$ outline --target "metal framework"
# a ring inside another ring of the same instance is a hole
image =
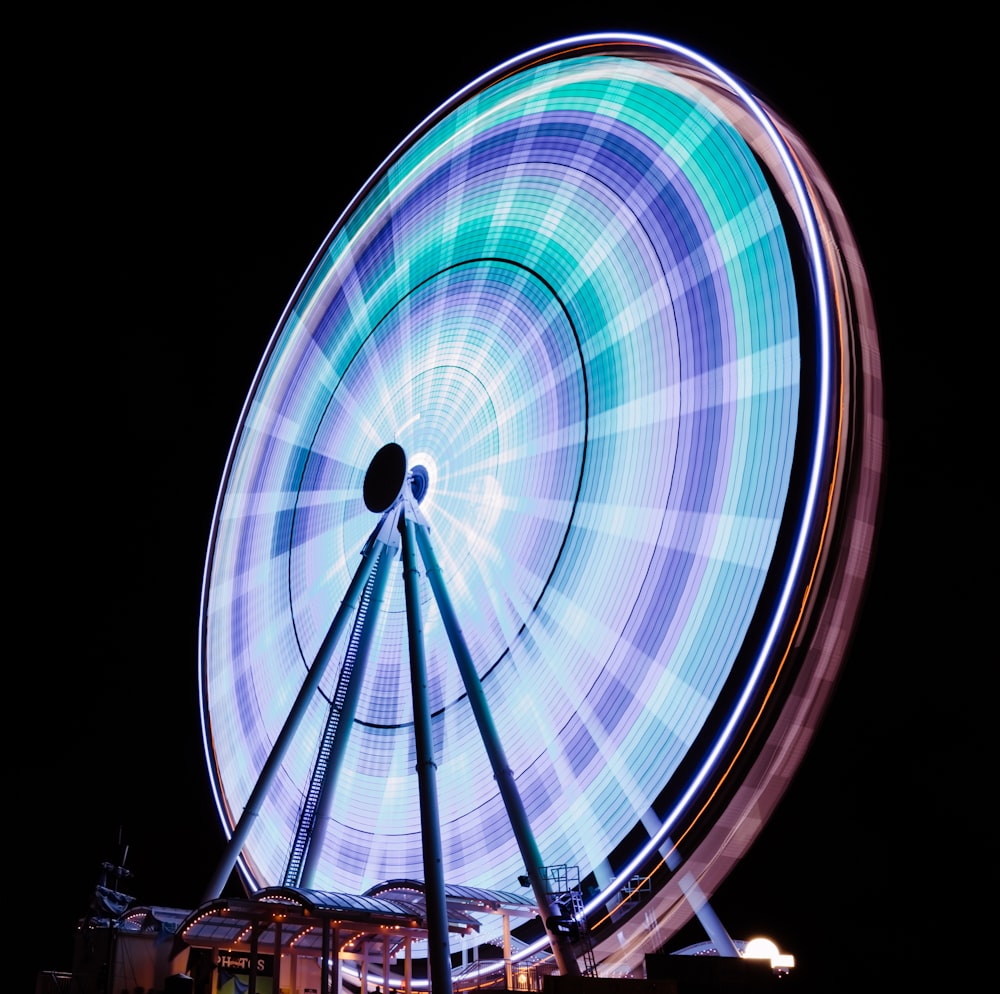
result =
[[[420,605],[417,590],[420,561],[438,607],[507,813],[559,973],[568,977],[582,974],[573,944],[586,929],[581,898],[566,906],[573,889],[554,885],[543,860],[430,539],[430,527],[418,505],[428,483],[424,467],[407,468],[405,452],[394,442],[376,452],[367,472],[364,489],[366,506],[382,516],[362,552],[362,561],[260,775],[203,899],[206,903],[221,894],[266,795],[348,623],[353,619],[351,634],[284,877],[285,886],[311,889],[350,729],[354,718],[392,560],[401,551],[405,586],[425,882],[422,913],[408,928],[426,931],[430,980],[434,988],[447,991],[452,988],[449,907],[444,876]],[[585,972],[596,973],[591,949]]]

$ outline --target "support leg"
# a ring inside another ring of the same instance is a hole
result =
[[[425,892],[428,917],[428,958],[432,990],[450,991],[452,986],[450,950],[438,804],[433,751],[421,612],[418,589],[418,574],[413,536],[414,525],[405,515],[400,520],[406,600],[417,769],[419,789]]]
[[[415,527],[416,537],[428,578],[446,629],[482,739],[487,751],[494,773],[550,943],[560,974],[579,977],[581,972],[568,936],[554,929],[551,922],[561,916],[561,911],[548,891],[544,874],[544,865],[525,810],[491,715],[482,686],[453,608],[425,526]]]
[[[386,546],[376,539],[366,549],[359,566],[317,655],[317,659],[310,668],[267,760],[230,838],[221,860],[202,897],[203,904],[221,895],[254,823],[260,812],[261,804],[272,786],[282,762],[313,696],[346,625],[356,612],[359,600],[373,568]]]

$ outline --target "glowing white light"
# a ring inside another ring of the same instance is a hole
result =
[[[763,937],[756,937],[747,941],[744,952],[744,958],[755,959],[764,959],[771,960],[780,953],[776,944],[770,939]]]

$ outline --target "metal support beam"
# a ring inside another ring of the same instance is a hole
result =
[[[330,982],[331,934],[331,924],[329,918],[324,917],[322,923],[322,937],[321,954],[320,975],[321,979],[320,988],[321,994],[330,994],[331,988]]]
[[[712,907],[693,874],[685,870],[679,881],[679,885],[694,912],[720,957],[739,957],[740,953],[731,937]],[[668,838],[664,844],[670,848],[665,857],[669,869],[675,873],[684,863],[673,842]]]
[[[335,786],[358,705],[365,671],[376,629],[376,623],[388,580],[390,560],[395,556],[395,548],[382,545],[376,564],[369,610],[360,634],[354,667],[341,708],[338,732],[330,754],[317,805],[315,820],[301,874],[301,885],[307,888],[314,887],[318,867],[328,823],[332,810]]]
[[[418,777],[423,864],[425,880],[425,897],[428,919],[428,960],[432,990],[450,991],[452,986],[450,949],[438,801],[435,776],[437,767],[434,760],[421,609],[420,605],[413,523],[404,512],[400,519],[408,630],[410,666],[416,752],[416,770]]]
[[[220,896],[243,848],[253,825],[260,813],[261,804],[271,788],[282,763],[343,632],[346,625],[356,612],[359,600],[371,572],[386,546],[376,539],[369,542],[362,554],[362,560],[317,655],[316,660],[310,668],[232,834],[214,874],[202,896],[202,904]]]
[[[581,971],[568,936],[554,930],[551,923],[563,914],[548,891],[542,859],[511,769],[508,763],[477,672],[453,607],[429,538],[429,530],[425,525],[415,528],[416,537],[427,575],[446,629],[484,745],[487,751],[504,805],[508,815],[559,971],[565,976],[581,976]]]

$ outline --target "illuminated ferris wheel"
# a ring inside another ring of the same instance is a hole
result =
[[[882,441],[880,363],[868,287],[849,228],[826,178],[799,136],[740,82],[699,54],[659,38],[602,35],[572,38],[524,54],[476,80],[428,117],[393,151],[339,218],[296,288],[262,359],[239,420],[216,505],[203,585],[200,666],[204,743],[216,801],[241,877],[251,889],[284,884],[364,895],[390,880],[426,879],[433,864],[447,882],[506,891],[526,880],[543,907],[546,867],[572,867],[585,900],[581,916],[597,943],[613,926],[617,940],[601,957],[622,962],[641,957],[647,927],[629,929],[634,907],[658,921],[660,943],[691,918],[690,885],[709,896],[751,844],[795,771],[836,679],[862,598],[879,498]],[[567,969],[575,952],[546,925],[536,937]]]

